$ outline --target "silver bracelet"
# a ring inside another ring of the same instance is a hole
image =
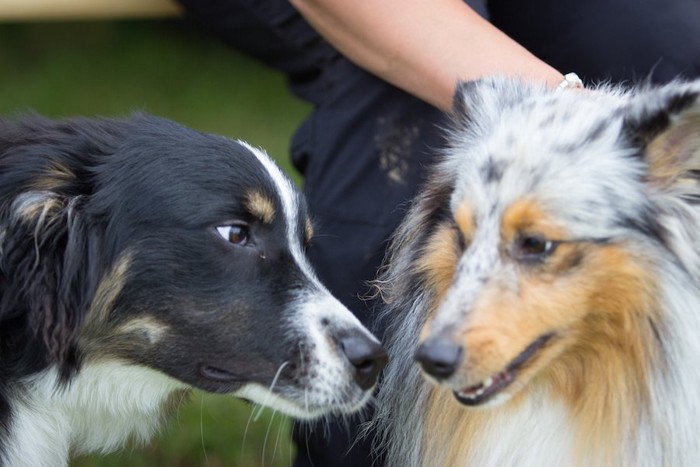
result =
[[[559,89],[580,89],[584,88],[583,82],[576,73],[567,73],[561,82],[558,86]]]

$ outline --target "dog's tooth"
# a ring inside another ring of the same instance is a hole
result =
[[[485,387],[490,387],[493,383],[493,379],[492,377],[488,377],[482,384],[482,387],[487,388]]]

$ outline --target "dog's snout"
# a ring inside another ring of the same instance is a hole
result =
[[[349,361],[353,366],[355,370],[354,376],[357,384],[364,390],[370,389],[376,382],[379,374],[386,364],[388,358],[383,348],[375,341],[365,337],[346,337],[339,341],[340,348]]]
[[[425,372],[430,375],[439,380],[448,378],[458,369],[463,357],[463,350],[461,346],[444,339],[429,339],[420,345],[415,355],[415,359],[419,362]]]

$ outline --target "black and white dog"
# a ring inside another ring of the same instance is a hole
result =
[[[274,408],[295,417],[312,418],[332,412],[348,413],[364,406],[386,358],[377,340],[320,284],[303,253],[313,233],[305,203],[292,184],[266,154],[243,143],[190,130],[167,120],[140,115],[124,120],[75,119],[55,122],[35,115],[16,121],[0,121],[0,466],[65,466],[70,453],[114,450],[130,437],[148,440],[175,399],[191,388],[236,395]]]

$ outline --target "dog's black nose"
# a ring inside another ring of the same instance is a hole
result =
[[[355,380],[360,387],[365,390],[370,389],[376,382],[379,374],[386,364],[388,358],[384,350],[379,344],[374,341],[364,337],[348,337],[340,339],[339,344],[342,351],[355,369]]]
[[[457,370],[462,360],[463,354],[463,350],[461,346],[444,339],[429,339],[420,345],[415,355],[415,359],[419,362],[425,372],[439,380],[448,378]]]

